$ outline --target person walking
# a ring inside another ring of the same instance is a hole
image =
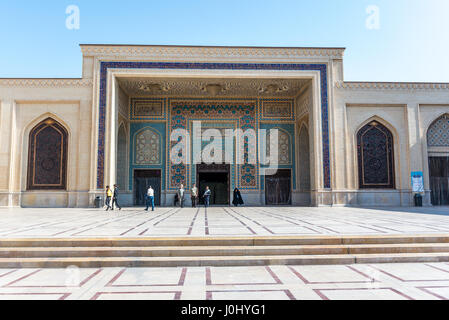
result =
[[[209,188],[209,186],[206,186],[206,188],[205,192],[203,196],[204,202],[206,208],[209,207],[210,203],[211,191]]]
[[[106,207],[107,207],[105,211],[107,211],[113,208],[111,206],[111,201],[113,194],[113,193],[109,186],[107,186],[106,189],[106,199],[105,203]]]
[[[177,207],[179,200],[178,193],[176,193],[174,197],[174,207]]]
[[[147,191],[146,198],[146,207],[145,211],[148,211],[149,209],[150,203],[152,207],[152,211],[156,210],[155,209],[154,200],[154,189],[150,186]]]
[[[198,187],[197,189],[196,184],[193,184],[193,186],[191,190],[191,196],[192,208],[196,208],[196,205],[198,197]]]
[[[114,205],[121,211],[122,208],[121,207],[118,202],[119,189],[117,185],[115,184],[114,186],[112,202],[112,210],[114,210]]]
[[[234,193],[233,202],[232,202],[236,207],[244,204],[241,194],[238,188],[235,188]]]
[[[181,184],[179,189],[178,190],[178,197],[180,204],[181,208],[185,207],[184,206],[185,192],[185,190],[183,184]]]

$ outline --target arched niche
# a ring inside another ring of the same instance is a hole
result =
[[[393,135],[389,129],[377,120],[372,120],[361,128],[357,133],[357,154],[358,162],[359,184],[359,189],[395,189],[394,143]]]
[[[67,190],[67,165],[68,143],[68,133],[65,127],[53,118],[49,117],[38,124],[30,131],[29,138],[27,187],[27,190]]]
[[[127,185],[126,181],[128,168],[127,167],[127,156],[128,152],[127,133],[124,124],[121,124],[118,130],[117,143],[117,184],[121,190],[125,190]]]
[[[429,167],[429,178],[431,193],[431,203],[436,206],[445,205],[449,205],[449,114],[444,114],[435,120],[429,127],[427,133],[427,143]]]
[[[302,125],[299,132],[298,144],[299,152],[298,163],[299,161],[299,190],[303,192],[311,191],[311,186],[310,163],[310,143],[309,134],[307,126]]]

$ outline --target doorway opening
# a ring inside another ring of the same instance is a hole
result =
[[[291,196],[291,169],[279,169],[275,175],[269,175],[265,176],[265,193],[266,205],[291,205],[292,201]]]
[[[155,205],[160,206],[161,204],[161,170],[134,170],[134,205],[139,206],[145,205],[145,196],[150,185],[154,190],[154,197]]]
[[[437,206],[445,206],[449,205],[449,156],[447,157],[429,157],[430,181],[431,197],[431,201],[432,205]]]
[[[213,164],[209,165],[203,164],[197,165],[197,186],[201,195],[199,200],[201,204],[205,204],[202,197],[206,189],[208,185],[211,191],[210,205],[230,205],[230,165],[226,164],[222,165],[217,165]]]

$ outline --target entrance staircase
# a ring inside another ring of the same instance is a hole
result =
[[[0,268],[62,268],[70,266],[77,266],[82,268],[99,267],[164,267],[197,266],[250,266],[273,265],[310,265],[372,263],[438,262],[449,261],[449,235],[429,235],[411,236],[402,235],[398,236],[360,236],[280,237],[196,238],[149,238],[59,239],[0,239]]]

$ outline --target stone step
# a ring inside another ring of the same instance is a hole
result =
[[[224,256],[260,256],[293,255],[334,255],[359,254],[406,253],[426,253],[437,252],[441,253],[445,252],[449,253],[449,244],[443,243],[424,244],[388,244],[366,245],[316,245],[294,246],[235,246],[225,247],[221,246],[161,247],[22,247],[0,248],[0,258],[34,258],[107,257],[201,257]]]
[[[187,267],[210,266],[252,266],[275,265],[324,265],[381,263],[441,262],[445,262],[449,261],[449,253],[404,253],[402,254],[341,255],[300,255],[284,256],[280,255],[274,256],[244,256],[198,257],[114,257],[92,258],[0,258],[0,268],[64,268],[70,266],[76,266],[82,268],[119,267]]]
[[[396,244],[419,243],[449,243],[449,235],[428,234],[430,235],[415,235],[411,236],[405,235],[365,236],[298,236],[276,237],[202,237],[198,238],[192,237],[166,238],[76,238],[72,238],[60,239],[56,238],[36,239],[32,238],[26,239],[0,239],[0,248],[19,247],[161,247],[220,246],[275,246],[298,245],[345,245],[368,244]]]
[[[436,262],[449,261],[449,235],[389,236],[353,236],[249,237],[155,238],[105,238],[101,239],[87,238],[55,239],[0,239],[0,268],[61,268],[74,265],[80,267],[168,267],[191,266],[229,266],[341,264],[369,263],[418,262]]]

